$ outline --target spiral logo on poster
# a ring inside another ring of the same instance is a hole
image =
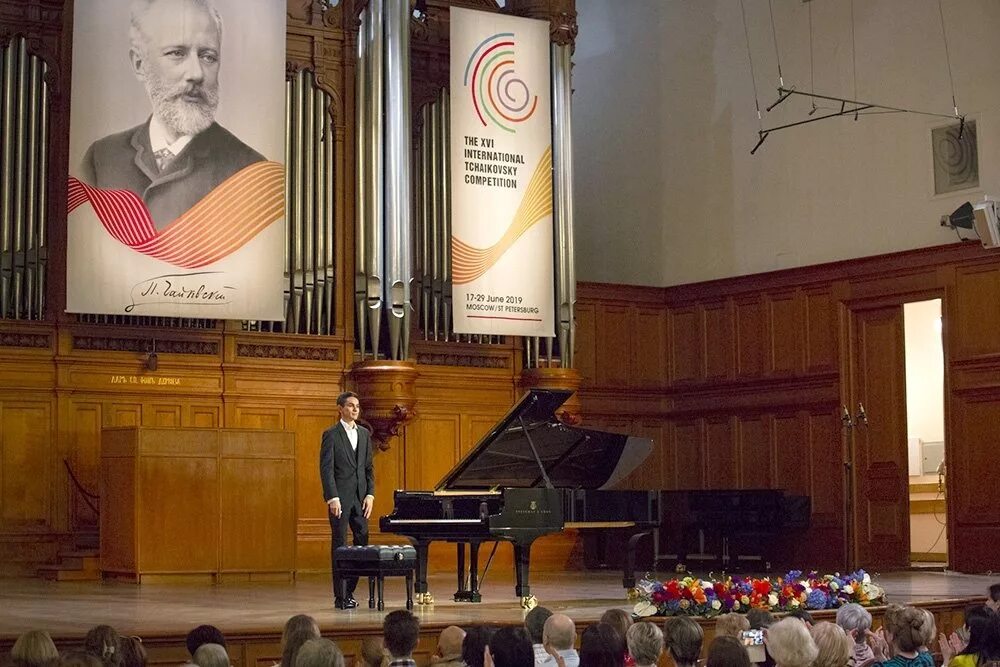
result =
[[[527,83],[517,75],[515,68],[515,53],[516,45],[514,33],[497,33],[482,41],[472,53],[467,62],[463,80],[465,87],[469,90],[477,116],[484,127],[488,125],[487,118],[497,127],[512,134],[516,132],[513,125],[527,121],[536,112],[539,97],[532,94]]]

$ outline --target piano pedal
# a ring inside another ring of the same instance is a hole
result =
[[[432,595],[428,592],[426,593],[417,593],[415,596],[415,603],[419,605],[434,605],[434,599]]]
[[[455,602],[466,602],[477,603],[481,602],[481,596],[480,591],[462,590],[460,591],[456,591],[453,598]]]
[[[520,605],[522,609],[528,610],[532,609],[538,605],[538,601],[535,595],[531,595],[527,596],[522,596],[520,601]]]

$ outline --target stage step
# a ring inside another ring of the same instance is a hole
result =
[[[39,568],[37,573],[40,578],[52,581],[96,581],[100,579],[100,564],[99,551],[78,549],[59,553],[59,564],[46,566]]]

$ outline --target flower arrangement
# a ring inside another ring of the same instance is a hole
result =
[[[802,571],[794,570],[781,577],[769,578],[745,578],[728,576],[720,580],[702,579],[691,577],[660,582],[646,579],[637,584],[638,601],[634,609],[635,616],[668,615],[685,615],[711,617],[730,612],[746,612],[753,607],[778,612],[786,612],[801,608],[812,610],[837,608],[848,603],[857,603],[866,606],[885,604],[885,591],[873,581],[863,569],[846,575],[834,574],[818,575],[815,571],[803,577]]]

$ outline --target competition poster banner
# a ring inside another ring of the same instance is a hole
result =
[[[285,72],[285,3],[272,0],[75,0],[70,141],[67,261],[67,312],[203,318],[283,320]]]
[[[450,123],[453,315],[455,332],[549,337],[554,335],[554,312],[549,27],[548,22],[451,7],[450,11],[451,85],[451,116]]]

